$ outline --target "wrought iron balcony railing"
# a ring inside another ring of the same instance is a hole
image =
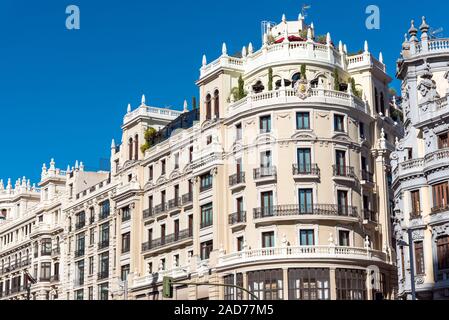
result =
[[[229,179],[229,183],[230,187],[232,187],[236,185],[243,184],[245,183],[245,174],[244,172],[240,172],[230,176]]]
[[[319,176],[320,174],[320,170],[317,164],[308,164],[302,165],[304,164],[297,165],[299,164],[293,164],[292,169],[293,176],[294,175],[314,176]]]
[[[172,244],[177,242],[183,240],[190,238],[193,236],[193,230],[187,229],[183,230],[182,230],[177,233],[175,233],[156,239],[150,241],[142,244],[142,251],[145,252],[147,251],[156,249],[164,246]]]
[[[267,178],[276,178],[277,174],[277,170],[276,167],[272,166],[273,167],[263,167],[254,169],[254,179],[257,180]]]
[[[355,178],[355,172],[353,167],[347,166],[338,165],[334,165],[333,168],[333,175],[336,177]]]
[[[229,215],[229,224],[232,225],[243,223],[246,223],[247,220],[246,215],[246,211],[241,211]]]
[[[193,194],[191,191],[190,193],[184,194],[182,197],[182,204],[185,205],[189,204],[193,202]]]

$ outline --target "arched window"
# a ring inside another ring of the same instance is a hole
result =
[[[252,88],[254,93],[259,93],[263,92],[265,88],[260,80],[255,83],[257,84],[254,84]]]
[[[131,138],[129,138],[128,149],[129,147],[129,160],[132,160],[133,158],[133,139]]]
[[[206,97],[206,102],[205,100],[206,108],[206,120],[210,120],[211,118],[211,96],[209,93]]]
[[[301,74],[299,73],[295,73],[292,77],[292,87],[294,87],[297,81],[299,81],[301,78]]]
[[[134,144],[134,159],[137,160],[138,160],[139,152],[138,154],[139,144],[139,139],[137,134],[135,135]]]
[[[374,96],[375,102],[374,100],[375,105],[375,109],[376,113],[379,113],[379,98],[377,88],[375,88],[375,98]]]
[[[386,115],[385,112],[385,105],[384,94],[385,93],[381,92],[380,97],[380,108],[381,112],[384,116]]]
[[[214,95],[214,115],[217,120],[219,117],[219,91],[217,90],[215,90]]]

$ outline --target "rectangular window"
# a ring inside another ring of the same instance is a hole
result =
[[[336,270],[336,282],[337,300],[366,300],[366,272],[363,270],[337,269]]]
[[[272,154],[270,150],[265,150],[267,151],[261,152],[261,168],[271,168],[272,166]]]
[[[449,133],[445,133],[438,136],[438,148],[440,149],[444,149],[449,147],[448,134]]]
[[[411,192],[412,207],[411,218],[413,218],[421,216],[420,194],[420,193],[419,189]]]
[[[192,145],[189,149],[189,162],[192,162],[193,160],[193,147]]]
[[[165,175],[166,173],[166,161],[167,160],[163,159],[161,161],[161,175]]]
[[[90,256],[92,257],[89,257],[89,275],[93,275],[94,271],[94,257]]]
[[[108,283],[105,283],[98,285],[98,296],[99,300],[108,300]]]
[[[273,191],[269,191],[265,192],[262,192],[261,195],[261,213],[262,217],[268,217],[273,216],[274,212],[273,199]]]
[[[201,248],[200,255],[201,260],[205,260],[209,259],[210,255],[210,253],[213,249],[213,241],[211,240],[209,241],[208,241],[201,243],[200,248]]]
[[[100,248],[103,248],[109,246],[109,223],[105,223],[100,226],[100,233],[99,242]]]
[[[443,270],[449,270],[449,236],[443,236],[445,237],[438,238],[437,241],[437,250],[438,268],[440,271]]]
[[[338,234],[339,236],[339,246],[349,247],[350,245],[350,231],[340,230]]]
[[[334,115],[334,131],[341,132],[345,132],[344,123],[344,116],[342,115]]]
[[[82,289],[75,291],[75,300],[83,300],[84,298],[84,290]]]
[[[299,189],[298,193],[299,201],[299,212],[302,214],[313,214],[313,190],[311,189]]]
[[[44,262],[42,263],[41,264],[40,280],[42,281],[49,281],[51,277],[51,263],[49,262]]]
[[[88,287],[88,298],[89,300],[93,300],[94,296],[93,298],[93,287]]]
[[[209,204],[202,206],[201,207],[201,228],[205,228],[213,225],[213,207],[212,203],[209,203]]]
[[[152,181],[153,179],[154,173],[153,169],[153,165],[150,165],[149,168],[149,181]]]
[[[110,212],[110,204],[109,200],[107,200],[100,204],[100,214],[99,212],[100,219],[104,219],[109,216]]]
[[[237,251],[239,252],[243,250],[244,242],[244,237],[242,236],[238,237],[237,238]]]
[[[237,125],[236,123],[236,140],[238,141],[242,140],[242,123],[238,123]]]
[[[425,268],[424,253],[424,249],[423,242],[421,241],[414,243],[415,254],[416,266],[415,265],[417,275],[421,275],[425,273]]]
[[[93,228],[92,227],[89,231],[89,244],[92,245],[94,244],[95,240],[95,229]]]
[[[444,183],[433,186],[433,196],[434,206],[433,211],[436,212],[442,211],[446,209],[448,207],[448,203],[449,193],[448,182]]]
[[[271,132],[271,117],[269,114],[268,116],[264,116],[260,117],[260,132],[263,133],[267,133]]]
[[[275,270],[267,270],[248,272],[248,283],[249,291],[256,295],[260,300],[283,300],[283,269],[277,269]],[[255,299],[251,297],[251,300]]]
[[[263,232],[262,235],[262,247],[265,248],[271,248],[275,246],[275,243],[274,232],[272,231],[268,232]]]
[[[75,263],[75,284],[79,286],[84,285],[84,260],[82,260]]]
[[[338,214],[342,216],[347,216],[349,215],[348,198],[348,192],[346,191],[338,190],[337,192],[338,210]]]
[[[128,232],[122,235],[122,253],[128,253],[130,250],[130,232]]]
[[[288,269],[289,293],[289,300],[330,300],[330,273],[329,269]]]
[[[104,279],[109,277],[109,254],[110,253],[106,252],[99,255],[99,279]]]
[[[125,222],[130,220],[131,218],[131,210],[129,206],[127,206],[122,208],[122,222]]]
[[[121,267],[121,279],[122,281],[126,281],[128,279],[128,275],[130,271],[130,265],[128,264]]]
[[[208,174],[203,174],[205,175],[200,176],[200,191],[202,192],[208,190],[212,188],[213,177],[212,176],[209,172]]]
[[[309,229],[311,230],[300,230],[300,245],[303,246],[311,246],[315,245],[315,233],[313,229]]]
[[[298,174],[307,174],[311,173],[311,149],[309,148],[299,148],[301,149],[297,149],[297,158],[298,170]]]
[[[366,138],[365,133],[365,127],[364,123],[360,122],[359,123],[359,134],[361,139],[365,139]]]
[[[225,287],[224,290],[224,300],[243,300],[243,291],[234,287]],[[237,273],[235,278],[234,274],[228,275],[224,277],[224,284],[232,285],[236,285],[242,287],[244,287],[243,280],[243,274],[241,273]]]
[[[176,153],[174,156],[174,163],[175,161],[174,165],[174,169],[179,169],[179,153]]]
[[[309,112],[297,112],[296,115],[296,122],[297,130],[309,130],[310,128],[310,116]]]

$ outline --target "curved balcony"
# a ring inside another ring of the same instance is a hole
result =
[[[320,259],[333,261],[338,260],[346,261],[350,260],[357,261],[366,261],[367,263],[380,262],[387,262],[386,254],[382,252],[365,248],[343,247],[332,245],[326,246],[308,246],[282,247],[266,248],[250,250],[245,250],[226,255],[219,256],[218,264],[217,268],[234,267],[240,265],[248,266],[251,263],[270,263],[288,260],[299,260],[307,261],[312,259],[315,260]]]
[[[395,168],[394,173],[394,179],[401,176],[406,176],[418,174],[436,169],[443,166],[449,166],[449,148],[444,148],[428,154],[423,158],[412,159],[401,163]]]
[[[280,205],[271,207],[259,208],[254,209],[253,217],[256,223],[260,223],[266,220],[271,223],[274,220],[295,220],[299,219],[304,220],[313,220],[320,219],[333,220],[337,218],[340,220],[346,220],[355,222],[359,220],[358,211],[357,207],[349,206],[343,206],[332,204],[316,204],[305,206],[293,204],[295,205]]]
[[[308,178],[314,178],[319,179],[320,177],[320,170],[317,164],[313,164],[301,165],[293,164],[292,167],[292,173],[295,179]]]
[[[189,240],[193,237],[193,233],[191,229],[186,229],[175,233],[171,234],[164,237],[158,238],[142,244],[142,252],[145,253],[156,250],[165,248],[184,241],[185,240]]]
[[[350,166],[338,165],[333,165],[333,174],[334,178],[352,180],[354,180],[356,177],[354,168]]]
[[[273,181],[277,179],[277,169],[274,165],[270,167],[263,167],[254,169],[253,177],[256,183]]]
[[[245,173],[243,172],[239,172],[229,177],[229,186],[231,190],[233,190],[244,187],[245,185],[246,180],[245,177]]]

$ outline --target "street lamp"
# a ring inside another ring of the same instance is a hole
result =
[[[413,243],[412,240],[412,230],[409,228],[407,228],[408,238],[408,243],[402,240],[399,240],[398,243],[401,246],[408,246],[409,248],[410,269],[411,293],[412,295],[412,300],[416,300],[415,278],[414,263]]]

